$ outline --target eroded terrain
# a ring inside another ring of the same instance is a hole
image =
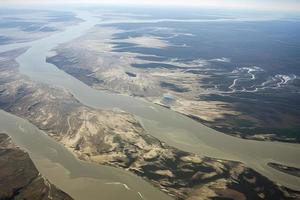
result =
[[[267,49],[263,52],[255,46],[250,46],[252,53],[247,53],[245,46],[253,40],[262,40],[266,35],[251,36],[249,40],[244,42],[243,32],[234,32],[238,37],[232,44],[230,33],[238,28],[244,30],[246,25],[229,23],[224,25],[188,23],[184,25],[173,22],[146,23],[125,19],[125,22],[121,23],[96,26],[86,34],[74,40],[57,47],[47,61],[96,89],[105,90],[140,97],[161,105],[188,116],[212,128],[231,135],[249,139],[264,140],[276,140],[288,142],[299,142],[299,103],[293,100],[299,98],[299,77],[291,69],[298,64],[298,59],[284,58],[270,62],[274,59]],[[215,32],[206,31],[206,25],[213,30],[217,27],[220,32],[224,31],[228,34],[228,38],[209,38],[215,35]],[[263,26],[253,23],[250,30],[260,28],[265,31]],[[278,74],[271,74],[268,69],[276,68]],[[276,30],[282,26],[279,22],[274,22]],[[272,42],[268,40],[266,45],[279,45]],[[287,63],[289,70],[280,69]],[[203,38],[197,38],[197,34],[204,34]],[[256,63],[260,64],[266,68],[255,66]],[[230,56],[234,56],[234,61],[227,57]],[[212,57],[214,50],[217,57]],[[189,30],[201,32],[190,33]],[[230,48],[230,44],[237,45]],[[290,60],[284,63],[284,59]]]
[[[28,199],[51,200],[71,200],[72,198],[62,191],[57,188],[41,175],[36,168],[33,163],[28,154],[22,150],[14,144],[9,136],[3,133],[0,133],[0,164],[1,168],[0,173],[0,199],[21,199]]]
[[[28,120],[37,127],[64,145],[80,159],[101,164],[108,165],[128,170],[144,178],[160,189],[176,199],[251,199],[299,199],[299,193],[278,185],[254,171],[246,167],[242,163],[203,157],[176,149],[147,134],[143,128],[133,115],[122,112],[93,109],[83,105],[74,98],[68,91],[43,84],[33,82],[19,73],[17,64],[14,59],[27,49],[23,48],[0,54],[0,75],[1,79],[0,92],[0,105],[1,109]]]

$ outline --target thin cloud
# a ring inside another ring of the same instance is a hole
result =
[[[28,4],[32,3],[39,4],[64,4],[68,3],[81,4],[114,4],[121,5],[119,4],[142,5],[162,5],[187,6],[211,7],[220,8],[228,8],[247,9],[262,10],[285,11],[300,11],[300,1],[290,0],[162,0],[103,0],[0,0],[0,4]]]

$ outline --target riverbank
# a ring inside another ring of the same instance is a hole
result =
[[[14,143],[8,135],[0,132],[0,164],[1,168],[0,175],[0,199],[26,199],[55,200],[73,200],[70,196],[62,191],[52,184],[44,177],[40,174],[27,153],[14,144]]]
[[[71,95],[68,91],[44,84],[36,83],[19,74],[18,65],[14,60],[27,50],[23,48],[12,51],[2,53],[3,60],[1,64],[1,75],[2,79],[0,100],[2,109],[27,120],[72,151],[80,159],[99,164],[112,166],[128,170],[147,180],[164,192],[176,199],[186,199],[195,198],[199,193],[209,199],[216,197],[228,198],[237,194],[243,198],[258,197],[262,195],[272,199],[277,198],[297,198],[298,193],[284,187],[278,186],[269,180],[238,162],[216,159],[200,156],[173,148],[148,134],[133,115],[122,112],[94,109],[83,105]]]
[[[299,191],[299,179],[277,171],[267,166],[267,163],[274,160],[289,166],[300,166],[300,161],[295,158],[300,156],[300,150],[299,145],[276,142],[265,142],[244,140],[226,135],[218,132],[179,114],[172,111],[138,99],[123,95],[118,95],[93,89],[75,78],[58,69],[54,65],[44,62],[50,50],[60,44],[78,37],[99,22],[89,15],[79,15],[86,21],[77,26],[68,28],[68,30],[31,44],[31,48],[16,59],[20,66],[20,72],[36,82],[44,83],[66,89],[77,99],[86,106],[97,109],[122,110],[135,115],[148,133],[162,141],[170,145],[182,150],[195,153],[199,155],[230,160],[235,160],[243,163],[261,173],[277,183]]]
[[[59,45],[53,49],[51,55],[47,57],[47,61],[67,73],[95,89],[105,91],[142,98],[152,103],[157,103],[177,112],[192,118],[204,125],[226,134],[244,139],[264,141],[279,141],[293,143],[299,143],[300,139],[298,134],[299,130],[298,104],[292,100],[299,98],[297,85],[298,77],[294,74],[283,75],[278,73],[286,73],[279,70],[275,76],[266,70],[253,59],[244,64],[235,63],[230,57],[244,54],[247,58],[247,49],[242,48],[240,52],[229,55],[219,58],[211,52],[207,58],[196,57],[190,58],[199,48],[206,52],[205,46],[200,48],[192,45],[184,47],[180,47],[175,43],[190,42],[192,37],[195,43],[201,42],[201,35],[196,35],[191,36],[189,31],[196,31],[189,23],[175,23],[170,28],[168,24],[156,23],[142,23],[126,18],[122,23],[100,23],[78,37],[65,43]],[[174,30],[179,35],[184,30],[175,28],[184,25],[187,36],[173,37],[171,33],[160,33],[160,29]],[[221,23],[225,28],[233,26],[236,30],[240,25],[225,24]],[[266,60],[268,65],[278,65],[270,60]],[[237,38],[237,43],[243,43],[243,38]],[[204,24],[199,22],[197,26],[205,28]],[[148,29],[147,33],[143,32],[144,27]],[[279,60],[290,59],[280,57]],[[221,49],[230,47],[219,46]],[[213,40],[211,40],[209,44],[213,45]],[[208,23],[208,26],[217,27]],[[158,31],[153,25],[159,27]],[[261,49],[255,49],[254,53]],[[246,59],[238,57],[236,59]]]

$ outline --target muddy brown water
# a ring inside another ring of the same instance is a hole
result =
[[[31,46],[26,52],[17,58],[21,73],[26,75],[35,81],[41,82],[67,89],[80,101],[87,106],[105,109],[119,109],[134,114],[150,134],[172,146],[191,152],[210,157],[240,161],[278,183],[289,187],[300,191],[300,178],[283,173],[267,166],[267,162],[276,162],[287,165],[300,168],[300,145],[296,144],[245,140],[226,135],[205,126],[189,118],[168,109],[150,103],[138,98],[95,90],[73,77],[60,70],[53,65],[46,62],[46,58],[50,50],[60,44],[80,36],[96,24],[102,23],[96,18],[79,12],[79,17],[85,20],[85,22],[66,28],[66,30],[45,38],[30,43],[9,45],[0,47],[1,51],[23,46]],[[79,161],[67,150],[30,124],[19,118],[17,121],[21,126],[15,124],[16,117],[0,111],[0,131],[5,131],[14,137],[18,144],[28,151],[41,172],[54,183],[77,199],[87,199],[83,197],[91,195],[91,199],[121,199],[138,199],[143,197],[147,199],[170,199],[167,196],[140,178],[126,171],[108,167],[90,164]]]

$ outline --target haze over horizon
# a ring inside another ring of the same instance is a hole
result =
[[[1,5],[32,4],[114,4],[121,5],[119,4],[128,5],[139,5],[174,6],[190,6],[220,8],[248,9],[253,10],[283,11],[300,11],[300,1],[294,0],[280,0],[276,1],[270,0],[245,0],[241,1],[237,0],[200,0],[202,1],[194,0],[189,0],[185,1],[181,0],[167,0],[163,1],[157,0],[89,0],[85,1],[81,0],[67,0],[63,1],[57,0],[44,0],[40,1],[36,0],[0,0]]]
[[[300,200],[300,0],[0,0],[0,200],[100,200]]]

